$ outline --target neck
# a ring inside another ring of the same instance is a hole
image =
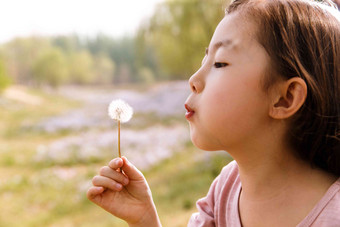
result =
[[[262,133],[258,133],[257,136],[249,138],[242,145],[229,150],[228,151],[237,162],[239,167],[240,178],[242,183],[242,196],[254,200],[266,200],[280,197],[282,198],[289,193],[294,193],[295,190],[299,190],[311,187],[316,190],[322,191],[326,191],[329,187],[336,179],[336,177],[317,168],[311,168],[310,164],[296,157],[293,150],[283,141],[285,128],[274,132],[270,126],[269,129],[263,128]]]
[[[279,226],[279,222],[283,226],[295,226],[310,212],[325,194],[329,188],[336,179],[333,175],[327,173],[319,169],[313,168],[306,162],[296,157],[293,150],[284,141],[286,128],[270,126],[266,127],[262,127],[258,133],[254,133],[246,138],[243,138],[242,143],[228,144],[229,146],[227,150],[233,158],[237,161],[242,188],[238,202],[241,221],[244,226]],[[291,217],[288,221],[286,217]]]
[[[235,160],[238,162],[241,182],[242,182],[242,193],[246,196],[253,199],[260,200],[279,196],[286,191],[293,182],[292,181],[297,179],[306,172],[308,168],[306,164],[293,158],[288,156],[282,157],[277,156],[273,157],[266,157],[268,158],[260,157],[256,158],[251,161],[247,160]]]
[[[326,192],[329,187],[337,178],[317,168],[313,168],[306,162],[297,158],[290,149],[281,145],[282,146],[262,148],[256,151],[254,148],[248,152],[236,152],[239,154],[234,157],[238,164],[239,168],[240,177],[242,184],[242,197],[255,201],[267,201],[280,198],[284,199],[286,195],[295,191],[301,191],[302,188],[312,188],[319,191]]]

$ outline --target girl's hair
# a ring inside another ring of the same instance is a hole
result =
[[[238,13],[250,22],[254,22],[257,29],[255,33],[258,42],[263,46],[270,56],[270,68],[264,77],[263,84],[264,89],[268,91],[271,86],[280,78],[287,79],[294,77],[301,77],[307,83],[307,97],[304,104],[292,118],[290,128],[287,134],[287,140],[297,153],[300,158],[309,162],[312,166],[321,168],[340,177],[340,148],[339,144],[340,108],[340,24],[339,13],[332,2],[326,0],[317,2],[309,0],[234,0],[226,11],[227,14]]]

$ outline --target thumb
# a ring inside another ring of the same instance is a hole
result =
[[[128,160],[125,156],[122,157],[124,164],[122,167],[122,169],[127,176],[128,176],[130,180],[139,180],[144,179],[144,177],[142,173],[130,162]]]

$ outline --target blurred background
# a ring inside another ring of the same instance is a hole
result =
[[[127,226],[124,222],[114,217],[87,200],[86,192],[99,169],[117,155],[117,125],[107,115],[108,104],[115,98],[125,99],[134,109],[135,113],[131,121],[122,125],[121,140],[122,154],[128,157],[144,174],[149,182],[163,226],[186,226],[191,213],[196,212],[195,201],[206,194],[212,181],[231,159],[225,152],[203,152],[194,147],[190,141],[189,129],[184,116],[185,110],[183,105],[190,91],[187,80],[199,67],[216,25],[222,19],[228,0],[95,0],[12,0],[1,2],[0,28],[0,227],[81,226]]]
[[[121,145],[123,154],[142,170],[150,185],[159,214],[164,226],[186,226],[191,213],[195,212],[195,201],[206,194],[211,183],[222,167],[232,159],[224,152],[206,153],[195,148],[190,141],[189,128],[184,116],[184,103],[190,91],[187,80],[199,67],[216,25],[223,16],[226,0],[127,0],[123,1],[113,0],[12,0],[1,2],[0,27],[0,221],[0,227],[33,226],[126,226],[126,224],[87,200],[86,192],[99,169],[117,155],[117,125],[107,115],[108,104],[115,98],[125,99],[134,109],[135,113],[131,121],[122,125]]]

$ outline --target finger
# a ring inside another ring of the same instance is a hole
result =
[[[116,170],[122,167],[123,165],[123,160],[120,158],[116,158],[112,160],[111,160],[108,165],[109,167],[115,170]]]
[[[128,178],[122,173],[112,169],[113,168],[107,167],[109,166],[105,166],[100,169],[99,174],[102,176],[110,178],[114,180],[119,183],[124,184],[122,185],[127,185],[129,182]]]
[[[122,184],[121,184],[110,178],[109,178],[102,176],[96,175],[92,180],[93,185],[95,186],[102,187],[110,189],[114,191],[118,191],[122,190],[123,187]]]
[[[124,164],[122,168],[124,172],[129,178],[131,180],[139,180],[144,179],[144,177],[142,173],[130,162],[128,160],[126,157],[122,157]]]
[[[94,187],[89,188],[87,192],[87,198],[92,201],[96,198],[95,197],[102,193],[105,189],[102,187],[92,186]]]

